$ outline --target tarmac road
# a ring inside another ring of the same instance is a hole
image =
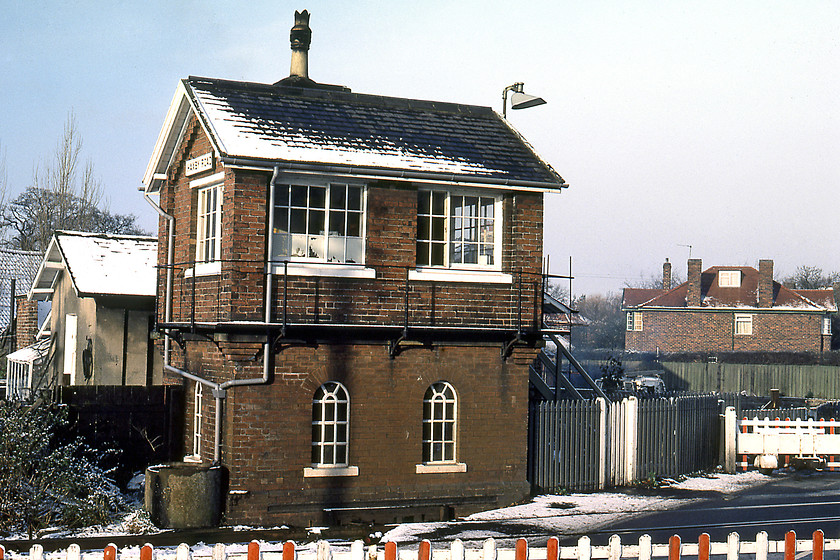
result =
[[[654,543],[664,543],[672,535],[679,534],[683,542],[696,542],[701,533],[708,532],[713,542],[725,541],[730,532],[738,532],[742,541],[753,541],[759,531],[766,531],[770,540],[782,540],[787,531],[794,530],[799,538],[809,538],[816,529],[823,529],[826,538],[837,538],[840,534],[840,472],[824,472],[780,470],[769,476],[769,482],[731,495],[712,493],[707,499],[674,509],[648,513],[618,520],[613,524],[589,534],[594,544],[606,544],[611,534],[619,534],[623,543],[635,543],[642,534],[650,534]],[[667,489],[657,491],[667,495]],[[575,544],[565,539],[563,544]]]

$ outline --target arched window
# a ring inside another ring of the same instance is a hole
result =
[[[202,423],[203,391],[203,385],[197,382],[195,385],[194,394],[193,436],[192,457],[200,459],[201,455]]]
[[[349,399],[347,390],[343,385],[337,382],[327,382],[317,389],[313,397],[312,416],[312,465],[318,467],[346,466],[348,462],[349,410]]]
[[[448,382],[437,382],[430,386],[425,393],[423,405],[423,463],[455,463],[457,408],[457,398],[454,388]]]

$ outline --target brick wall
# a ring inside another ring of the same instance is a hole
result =
[[[528,367],[538,350],[519,346],[507,360],[501,359],[501,343],[466,344],[452,340],[403,349],[393,360],[389,357],[387,341],[348,343],[362,337],[351,329],[306,346],[284,343],[276,357],[271,384],[231,389],[224,402],[222,463],[230,469],[231,498],[228,504],[229,523],[314,523],[356,519],[368,509],[347,511],[345,516],[323,514],[326,506],[394,505],[394,510],[373,509],[381,521],[445,517],[512,502],[527,496],[526,465]],[[511,284],[411,281],[406,308],[406,272],[415,266],[417,186],[406,182],[382,181],[367,184],[365,266],[376,270],[376,278],[275,277],[273,311],[276,322],[285,308],[290,322],[401,326],[408,308],[411,325],[501,328],[532,327],[539,319],[542,253],[542,194],[505,192],[502,204],[502,270],[514,278]],[[269,172],[224,169],[221,274],[193,277],[187,273],[195,254],[196,192],[184,175],[183,162],[211,150],[199,124],[192,122],[160,199],[163,209],[175,216],[173,314],[174,321],[263,321]],[[341,381],[349,390],[351,402],[350,464],[359,467],[359,477],[303,478],[303,468],[310,466],[312,398],[316,389],[327,380]],[[415,465],[421,462],[422,397],[432,382],[449,380],[459,394],[458,460],[468,465],[465,473],[416,474]],[[185,350],[174,344],[172,364],[213,381],[259,378],[262,374],[262,345],[258,336],[233,335],[209,340],[186,340]],[[203,459],[212,460],[215,401],[205,390],[202,415]],[[192,449],[194,385],[167,374],[166,382],[186,384],[185,448]],[[166,264],[166,222],[161,220],[159,262]],[[165,273],[159,276],[160,294],[165,292]],[[159,298],[159,318],[164,316],[164,298]]]
[[[233,495],[228,505],[227,522],[263,524],[288,523],[298,525],[336,521],[323,513],[323,508],[360,507],[341,516],[343,521],[369,519],[374,512],[363,511],[365,504],[394,505],[396,510],[379,513],[378,521],[400,521],[408,516],[437,518],[442,510],[459,515],[520,500],[527,496],[526,465],[528,366],[537,351],[522,348],[506,361],[501,360],[498,346],[447,346],[411,349],[390,360],[384,344],[334,345],[287,348],[277,355],[273,384],[231,389],[226,398],[222,463],[230,469]],[[310,467],[312,399],[317,388],[327,380],[344,383],[350,395],[349,464],[360,468],[358,477],[304,478],[304,467]],[[428,385],[445,379],[458,391],[457,461],[467,464],[466,473],[416,474],[416,465],[422,462],[422,400]],[[261,367],[252,360],[256,345],[232,355],[233,347],[199,343],[189,345],[187,362],[203,375],[218,380],[233,373],[237,378],[260,377]],[[203,435],[204,459],[212,458],[214,401],[205,396]],[[186,448],[191,448],[191,429],[187,430]]]
[[[709,352],[750,351],[820,352],[825,349],[821,334],[821,314],[767,312],[751,313],[747,310],[733,312],[709,311],[656,311],[644,310],[643,315],[643,331],[625,331],[625,350],[647,352]],[[752,315],[752,335],[734,335],[735,313]]]
[[[38,310],[36,301],[30,301],[24,296],[16,297],[16,347],[19,349],[30,345],[34,343],[38,332]]]

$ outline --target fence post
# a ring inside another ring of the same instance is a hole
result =
[[[620,538],[618,535],[612,535],[609,540],[608,560],[620,560],[621,556],[622,548]]]
[[[645,534],[640,536],[639,541],[639,560],[651,560],[652,554],[652,540],[651,535]]]
[[[154,556],[154,549],[152,545],[147,543],[141,547],[140,554],[140,560],[153,560]],[[215,554],[215,547],[214,552]]]
[[[295,545],[293,541],[288,540],[284,542],[282,550],[282,560],[295,560],[296,554]],[[357,555],[359,556],[358,560],[363,560],[363,543],[360,541],[355,541],[351,546],[351,550],[356,550],[352,547],[359,548],[356,543],[362,544],[362,554]],[[353,560],[356,560],[355,555]]]
[[[40,544],[35,544],[31,546],[29,556],[31,560],[43,560],[43,546]]]
[[[737,430],[736,413],[734,407],[727,407],[724,416],[724,445],[723,449],[724,457],[723,463],[725,472],[729,474],[735,474],[736,470]]]
[[[67,560],[80,560],[81,556],[81,552],[80,545],[73,543],[68,547],[67,554]]]
[[[258,541],[253,540],[248,543],[247,549],[247,560],[260,560],[260,546]],[[320,545],[318,551],[320,554]]]
[[[450,546],[450,560],[464,560],[465,556],[465,553],[463,541],[460,539],[455,539]]]
[[[560,556],[559,543],[559,539],[556,537],[550,537],[547,542],[546,551],[546,560],[559,560]]]
[[[756,547],[755,560],[767,560],[769,550],[768,535],[766,531],[760,531],[756,536]]]
[[[589,537],[585,536],[579,538],[577,548],[577,560],[591,560],[591,541]]]
[[[626,399],[625,416],[625,451],[624,455],[625,463],[625,477],[624,484],[631,484],[636,480],[637,442],[638,402],[636,397],[632,396]]]
[[[698,560],[709,560],[710,556],[710,535],[704,532],[699,536],[698,543]]]
[[[812,560],[823,560],[824,554],[824,535],[823,531],[819,529],[813,532],[813,537]]]
[[[191,560],[191,553],[189,545],[185,543],[181,543],[176,550],[176,560]]]
[[[785,534],[784,545],[784,560],[795,560],[796,554],[796,535],[794,531],[789,531]]]
[[[431,544],[429,540],[425,539],[420,542],[418,552],[418,560],[431,560]]]
[[[738,560],[738,557],[740,549],[740,538],[738,532],[733,532],[728,535],[727,540],[727,560]]]
[[[212,556],[212,560],[226,560],[226,545],[223,543],[216,543],[213,548]],[[141,560],[143,560],[142,557],[142,550],[141,553]]]
[[[483,551],[482,560],[496,560],[497,558],[496,541],[492,538],[486,538],[483,544]],[[551,537],[555,539],[557,537]]]
[[[111,543],[104,548],[103,555],[104,560],[116,560],[117,554],[117,548],[115,544]]]
[[[607,405],[605,399],[600,397],[596,398],[598,418],[598,443],[599,452],[598,461],[599,465],[598,470],[598,481],[597,490],[603,490],[606,486],[606,476],[608,449],[607,442]]]
[[[528,547],[527,542],[524,538],[520,538],[516,541],[515,548],[515,560],[528,560]]]

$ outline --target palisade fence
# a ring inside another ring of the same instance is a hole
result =
[[[479,548],[467,547],[459,538],[448,544],[435,547],[427,540],[400,548],[394,542],[366,545],[361,541],[355,541],[348,547],[323,541],[297,547],[293,541],[275,544],[252,541],[246,545],[227,545],[220,542],[211,548],[205,545],[193,547],[183,543],[175,549],[156,549],[149,544],[120,550],[112,543],[99,552],[83,552],[78,544],[71,545],[65,550],[48,554],[49,560],[323,560],[573,560],[628,559],[649,560],[653,558],[665,558],[677,560],[684,556],[701,560],[724,556],[729,560],[738,560],[740,555],[755,560],[767,560],[772,555],[782,555],[787,560],[809,555],[814,560],[824,560],[826,552],[840,550],[840,539],[826,539],[822,530],[815,530],[809,539],[798,539],[794,531],[786,532],[784,540],[769,540],[766,531],[757,532],[754,541],[742,541],[738,532],[729,533],[726,542],[712,542],[708,533],[702,533],[696,542],[684,542],[677,534],[670,537],[667,543],[653,543],[649,535],[642,535],[636,543],[622,543],[619,536],[613,534],[607,545],[593,546],[589,536],[580,536],[576,545],[561,546],[557,537],[548,538],[545,546],[529,548],[528,543],[524,538],[517,539],[513,547],[498,546],[494,538],[486,538]],[[0,544],[0,559],[43,560],[47,557],[41,544],[36,544],[26,553],[8,552]]]
[[[554,492],[564,489],[587,491],[631,484],[653,477],[674,476],[713,467],[717,463],[720,438],[720,404],[717,395],[693,395],[665,398],[640,400],[632,396],[619,402],[608,403],[602,399],[587,401],[557,401],[532,404],[529,431],[529,478],[534,492]]]

